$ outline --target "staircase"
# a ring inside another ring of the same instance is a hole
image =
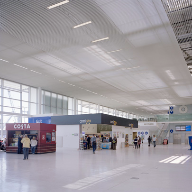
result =
[[[157,143],[158,145],[163,144],[163,140],[168,138],[169,130],[169,123],[163,123],[162,126],[163,127],[159,129],[157,136]]]

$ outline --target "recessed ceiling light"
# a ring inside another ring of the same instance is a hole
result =
[[[61,2],[48,7],[46,8],[50,9],[60,6],[69,2],[69,0],[66,0]]]
[[[0,60],[4,62],[9,62],[6,60],[0,59]]]
[[[16,66],[24,69],[28,69],[27,68],[17,64],[13,64]]]
[[[117,50],[116,50],[108,52],[106,53],[112,53],[121,51],[123,49],[119,49]]]
[[[175,82],[175,84],[180,84],[177,82]]]
[[[42,73],[32,70],[29,71],[39,74],[43,74]]]
[[[75,26],[72,28],[76,28],[89,24],[93,22],[89,21]]]
[[[104,38],[92,41],[92,43],[93,43],[105,40],[109,39],[109,37],[106,37]]]

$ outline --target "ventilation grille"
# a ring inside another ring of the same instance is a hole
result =
[[[175,34],[180,47],[182,51],[188,67],[191,74],[192,76],[192,0],[161,0],[170,22],[172,26],[173,30]]]

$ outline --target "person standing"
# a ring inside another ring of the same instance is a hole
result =
[[[91,141],[89,134],[87,137],[87,141],[88,149],[90,149],[90,139]]]
[[[95,133],[91,139],[91,141],[93,149],[93,154],[95,154],[96,146],[96,140]]]
[[[135,150],[137,148],[138,150],[138,144],[137,146],[138,140],[138,138],[136,136],[134,140]]]
[[[157,139],[155,135],[153,135],[153,140],[152,138],[154,146],[155,147],[156,147],[156,143]]]
[[[35,137],[33,137],[33,140],[32,138],[30,142],[31,146],[31,150],[32,154],[35,154],[35,150],[37,145],[37,141]]]
[[[22,145],[21,141],[23,137],[21,134],[18,139],[18,154],[21,154],[22,152]]]
[[[140,148],[141,143],[141,139],[138,135],[138,147]]]
[[[26,133],[24,137],[21,141],[22,144],[23,142],[23,147],[24,159],[23,160],[29,159],[28,158],[29,151],[30,145],[30,140],[27,135]]]
[[[151,139],[150,135],[148,138],[148,145],[150,148]]]
[[[115,136],[112,141],[113,150],[116,150],[117,140],[117,138]]]

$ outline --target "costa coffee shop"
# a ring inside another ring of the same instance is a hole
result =
[[[56,150],[56,125],[52,124],[36,123],[10,123],[6,124],[6,136],[7,134],[6,152],[14,152],[16,153],[18,149],[18,139],[20,135],[22,135],[27,134],[30,140],[35,136],[38,142],[36,153],[44,153],[55,152]]]

